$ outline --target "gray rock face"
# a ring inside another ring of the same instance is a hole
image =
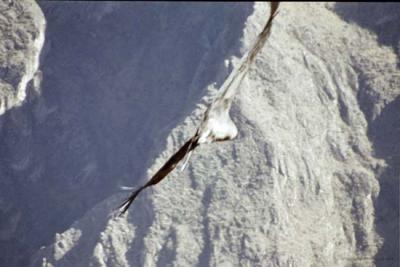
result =
[[[14,1],[13,0],[0,2],[0,37],[1,41],[0,46],[0,116],[7,110],[20,105],[26,98],[28,83],[32,81],[33,89],[38,90],[40,79],[40,71],[38,71],[39,63],[39,56],[43,45],[44,39],[45,21],[41,10],[33,1]]]
[[[0,1],[0,141],[0,248],[0,265],[5,266],[22,265],[28,254],[34,251],[26,241],[22,233],[27,231],[20,229],[29,213],[21,210],[27,199],[24,195],[20,195],[21,189],[27,185],[26,178],[36,169],[35,160],[31,151],[32,147],[33,123],[30,116],[29,107],[25,106],[33,96],[40,94],[41,73],[39,69],[39,56],[44,42],[45,26],[45,21],[42,11],[34,1]]]
[[[14,266],[68,266],[398,266],[398,242],[400,157],[400,87],[398,18],[396,11],[386,12],[386,5],[364,6],[360,4],[282,4],[269,40],[244,81],[231,112],[232,117],[241,132],[235,141],[199,147],[184,172],[175,171],[163,182],[142,194],[133,204],[127,217],[113,217],[113,211],[127,194],[118,192],[118,185],[139,185],[157,170],[164,162],[194,131],[208,102],[241,54],[249,48],[265,22],[269,7],[266,3],[239,4],[50,3],[42,1],[41,6],[47,21],[46,41],[42,54],[43,81],[40,95],[29,97],[23,105],[6,111],[1,117],[1,203],[2,263]],[[21,257],[15,257],[17,250],[25,252]],[[400,9],[397,3],[390,10]]]

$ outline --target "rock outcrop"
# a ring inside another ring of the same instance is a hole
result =
[[[22,205],[26,198],[18,194],[18,187],[23,187],[28,168],[33,162],[29,139],[32,134],[32,122],[29,116],[29,107],[24,107],[32,99],[40,94],[41,71],[39,69],[39,59],[44,41],[45,29],[45,18],[39,6],[33,1],[0,1],[0,139],[0,252],[0,266],[14,266],[23,264],[29,255],[38,248],[30,250],[30,246],[21,234],[21,227],[25,212],[21,209],[16,209],[17,205]]]

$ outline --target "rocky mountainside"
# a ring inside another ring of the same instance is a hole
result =
[[[269,5],[265,3],[174,4],[58,2],[38,2],[48,22],[41,63],[43,80],[39,91],[34,73],[30,77],[33,95],[1,114],[1,224],[1,263],[7,266],[179,266],[398,266],[399,262],[400,94],[399,44],[400,4],[350,4],[282,3],[269,39],[243,83],[230,113],[239,130],[239,137],[233,141],[202,146],[194,153],[185,171],[175,170],[165,181],[141,194],[131,207],[127,216],[115,217],[114,210],[129,193],[119,190],[120,185],[137,186],[147,180],[193,133],[216,90],[243,53],[247,51],[267,19]],[[41,21],[39,13],[30,18],[31,23]],[[16,91],[23,78],[11,87]],[[39,47],[33,40],[26,47]]]
[[[21,263],[38,248],[30,246],[31,241],[27,241],[25,234],[34,228],[36,223],[29,217],[36,211],[32,210],[25,211],[31,207],[27,200],[33,201],[35,199],[25,196],[29,193],[30,179],[35,176],[41,167],[35,164],[37,162],[34,156],[39,151],[33,152],[38,146],[34,144],[32,136],[35,135],[35,123],[32,119],[29,101],[37,97],[40,93],[41,72],[38,68],[40,54],[44,42],[45,26],[46,22],[42,11],[34,1],[0,1],[0,252],[0,266],[14,266]]]

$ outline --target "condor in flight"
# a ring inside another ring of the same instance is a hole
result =
[[[238,68],[234,69],[222,85],[218,95],[205,112],[203,119],[194,136],[187,141],[157,172],[147,183],[136,190],[125,200],[119,208],[121,211],[120,215],[124,214],[141,191],[148,187],[155,185],[165,178],[187,154],[188,156],[182,168],[184,168],[194,149],[201,144],[234,139],[238,133],[236,126],[231,119],[229,115],[229,111],[236,92],[256,56],[264,45],[270,33],[272,22],[277,13],[279,2],[271,2],[270,15],[268,20],[263,30],[257,38],[255,43],[250,51],[243,56]]]

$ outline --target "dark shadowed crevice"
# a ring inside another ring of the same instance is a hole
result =
[[[346,22],[354,22],[363,27],[377,34],[378,42],[387,46],[391,46],[397,55],[400,56],[400,35],[398,31],[400,28],[400,3],[382,3],[339,3],[335,4],[334,11],[343,18]]]
[[[157,260],[156,266],[158,267],[173,266],[173,263],[176,257],[176,253],[175,253],[177,245],[176,229],[172,229],[170,233],[166,238],[164,243],[158,255]]]
[[[383,244],[375,256],[375,264],[379,267],[399,267],[399,200],[400,194],[399,190],[400,172],[400,96],[385,105],[379,115],[374,111],[374,107],[381,98],[380,94],[385,94],[378,88],[373,88],[369,85],[367,76],[360,68],[354,67],[359,77],[359,90],[357,94],[357,101],[368,122],[368,136],[372,143],[375,157],[386,160],[387,166],[384,170],[376,170],[376,174],[380,187],[380,194],[374,202],[375,214],[375,223],[377,232],[383,239]],[[348,22],[356,24],[376,34],[378,42],[383,45],[391,46],[399,59],[400,53],[400,36],[399,32],[400,24],[400,3],[336,3],[333,10],[343,19]]]
[[[199,256],[198,265],[196,266],[201,267],[211,266],[212,246],[212,239],[210,235],[210,224],[208,216],[208,209],[210,205],[212,196],[212,191],[211,187],[207,187],[203,194],[202,205],[204,207],[204,211],[202,215],[203,221],[202,223],[203,227],[203,248]]]
[[[379,267],[399,266],[399,258],[399,218],[400,176],[400,95],[395,100],[386,105],[379,116],[370,124],[369,135],[373,143],[376,156],[385,160],[388,165],[382,174],[379,178],[380,188],[380,192],[375,204],[376,225],[378,233],[384,240],[383,245],[376,256],[375,264]]]

